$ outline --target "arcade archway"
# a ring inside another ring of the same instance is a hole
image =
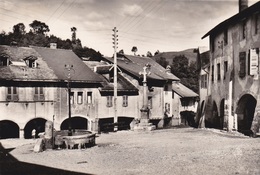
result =
[[[39,137],[38,134],[45,131],[45,124],[47,120],[43,118],[35,118],[31,120],[25,125],[24,132],[24,137],[25,139],[29,139],[32,138],[32,130],[35,129],[36,133],[35,135],[37,139]]]
[[[252,133],[250,129],[251,129],[252,122],[254,117],[255,109],[257,101],[256,100],[253,96],[249,94],[245,94],[240,98],[238,102],[236,111],[237,115],[238,129],[238,131],[247,135],[249,135]]]
[[[88,119],[78,116],[74,116],[76,117],[71,117],[71,128],[74,129],[83,129],[87,130],[88,128]],[[62,123],[60,127],[61,130],[68,130],[69,128],[69,118],[65,119]]]
[[[0,121],[0,139],[15,138],[19,138],[19,127],[15,122],[8,120],[4,120]]]

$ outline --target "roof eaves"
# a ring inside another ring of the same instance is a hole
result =
[[[235,22],[238,22],[240,17],[241,19],[245,18],[251,14],[255,13],[255,11],[259,11],[260,7],[260,1],[256,3],[242,11],[236,14],[231,17],[220,23],[216,26],[213,28],[202,37],[201,39],[203,39],[213,33],[220,28],[225,28],[229,25]]]

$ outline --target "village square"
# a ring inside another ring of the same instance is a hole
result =
[[[13,26],[13,32],[6,33],[2,32],[0,38],[0,174],[191,174],[260,174],[260,129],[260,80],[259,76],[260,42],[260,2],[249,5],[247,0],[239,0],[237,12],[203,34],[200,39],[209,39],[208,47],[200,46],[178,52],[161,52],[157,50],[153,55],[149,50],[146,56],[138,54],[138,46],[132,46],[132,54],[125,53],[124,49],[120,49],[120,28],[114,27],[110,30],[112,55],[108,56],[103,55],[90,48],[82,47],[81,41],[77,36],[77,27],[71,27],[71,39],[63,40],[53,35],[47,35],[49,28],[45,23],[35,20],[30,24],[31,30],[26,34],[24,23],[19,23]]]

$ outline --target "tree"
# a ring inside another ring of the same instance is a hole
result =
[[[149,50],[146,55],[148,57],[152,57],[153,56],[151,52]]]
[[[160,53],[160,51],[158,50],[153,54],[156,55]]]
[[[13,26],[13,32],[15,36],[20,36],[25,34],[26,33],[25,29],[25,25],[23,23],[19,23]]]
[[[133,54],[136,55],[136,53],[138,50],[136,46],[133,46],[131,51],[135,53]]]
[[[118,53],[122,55],[124,55],[124,50],[122,48]]]
[[[46,33],[50,31],[49,26],[44,23],[40,21],[35,20],[30,24],[29,25],[33,30],[32,32],[35,34],[41,34],[45,35]]]
[[[167,68],[165,67],[170,64],[169,63],[166,59],[167,58],[161,57],[159,58],[157,58],[156,61],[158,63],[165,68]]]

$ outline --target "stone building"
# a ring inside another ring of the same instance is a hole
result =
[[[70,95],[72,104],[71,108],[73,120],[72,126],[75,122],[80,129],[89,129],[91,124],[91,119],[92,107],[88,107],[89,102],[88,99],[95,98],[98,92],[97,87],[101,87],[101,80],[98,75],[89,69],[71,50],[55,49],[35,47],[27,47],[5,46],[1,45],[0,48],[0,103],[0,138],[32,138],[32,130],[36,129],[36,135],[44,130],[45,122],[48,120],[54,121],[54,127],[58,130],[68,128],[68,78],[72,91]],[[69,79],[68,75],[69,71],[65,66],[72,65]]]
[[[200,99],[201,97],[200,106],[202,115],[205,120],[206,127],[211,127],[223,129],[227,129],[229,131],[236,130],[249,135],[253,133],[259,132],[259,119],[258,114],[260,111],[260,95],[259,62],[260,34],[260,1],[248,7],[247,0],[241,0],[239,3],[239,12],[233,16],[222,22],[205,34],[202,38],[209,37],[210,41],[210,62],[206,67],[202,67],[201,73],[201,89],[202,91],[206,82],[207,92],[201,93]]]
[[[148,57],[131,56],[131,55],[118,54],[117,59],[117,63],[119,68],[124,75],[138,88],[139,92],[138,98],[132,103],[136,103],[137,107],[138,114],[136,116],[137,120],[142,118],[140,110],[142,109],[143,105],[144,90],[143,85],[143,78],[144,78],[142,73],[145,66],[148,65],[150,66],[149,72],[147,75],[147,93],[149,113],[149,121],[158,127],[162,127],[167,124],[173,125],[176,124],[176,125],[180,124],[180,119],[179,115],[174,115],[175,109],[179,107],[172,98],[173,94],[172,83],[180,80],[168,70],[159,65],[156,61]],[[113,64],[113,58],[105,57],[105,61]]]

